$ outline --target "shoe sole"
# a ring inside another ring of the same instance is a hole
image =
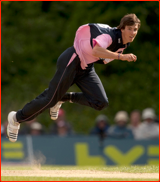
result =
[[[50,111],[50,118],[53,120],[57,120],[58,116],[59,110],[64,102],[59,103],[61,104],[58,109],[58,111],[51,111],[51,108]],[[57,104],[54,106],[55,107]],[[57,114],[57,112],[58,112],[58,113]]]
[[[17,112],[13,111],[8,114],[8,119],[7,132],[7,139],[8,137],[9,141],[14,142],[18,141],[16,140],[18,139],[14,140],[9,137],[9,133],[8,129],[10,121],[11,120],[13,119],[13,115]],[[17,135],[18,135],[18,134],[17,133]]]

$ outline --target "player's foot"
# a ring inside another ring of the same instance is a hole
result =
[[[62,104],[63,103],[65,102],[60,101],[58,102],[56,102],[58,103],[54,106],[50,108],[50,116],[52,120],[56,120],[58,117],[59,110]]]
[[[18,135],[18,131],[20,128],[20,123],[17,122],[17,120],[16,122],[14,118],[16,113],[17,112],[13,111],[9,113],[8,116],[8,120],[7,131],[7,135],[10,141],[12,142],[16,142],[17,140]]]

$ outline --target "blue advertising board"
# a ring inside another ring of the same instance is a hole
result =
[[[9,142],[8,139],[1,137],[1,163],[12,162],[20,163],[23,162],[33,163],[35,161],[41,164],[58,165],[80,165],[78,166],[87,165],[121,165],[134,165],[155,164],[159,163],[159,140],[131,140],[106,139],[102,142],[100,142],[98,137],[86,136],[65,137],[45,136],[19,136],[18,141],[14,143]]]

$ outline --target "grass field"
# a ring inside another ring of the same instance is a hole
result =
[[[76,166],[67,166],[63,167],[59,166],[35,166],[31,167],[23,166],[3,166],[2,164],[1,171],[1,180],[4,181],[159,181],[159,166],[157,165],[134,166],[124,166],[108,167],[94,166],[96,167],[86,166],[82,167]]]

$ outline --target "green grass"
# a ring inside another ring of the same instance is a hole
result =
[[[3,181],[159,181],[156,179],[140,179],[136,178],[138,179],[128,178],[129,179],[123,178],[82,178],[74,177],[70,178],[72,177],[67,178],[66,176],[66,178],[62,177],[17,177],[13,176],[12,178],[12,176],[6,177],[2,176],[1,179]]]
[[[130,166],[104,166],[106,167],[102,166],[53,166],[46,165],[38,167],[39,168],[42,170],[88,170],[105,171],[115,171],[131,173],[159,173],[159,166],[157,165],[146,165],[140,166],[136,165]],[[34,168],[33,166],[33,168],[29,166],[1,166],[1,169],[4,170],[30,170]]]

